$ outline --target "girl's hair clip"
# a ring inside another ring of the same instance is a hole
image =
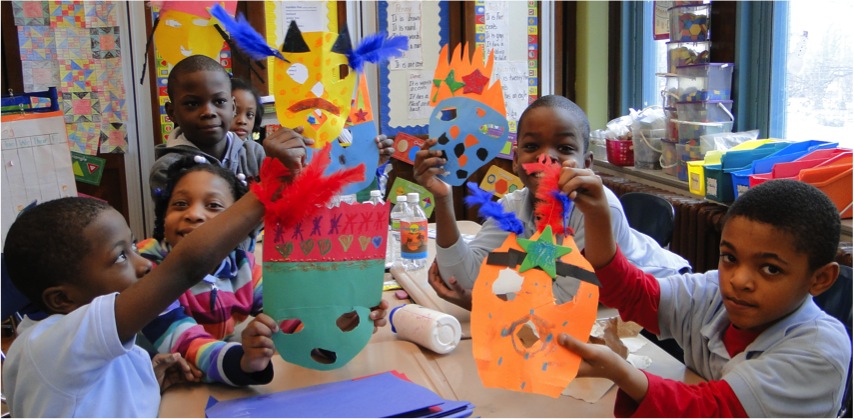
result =
[[[236,176],[239,181],[245,186],[247,186],[246,177],[243,173],[238,173]]]
[[[207,159],[200,155],[196,155],[193,159],[195,163],[201,164],[208,163]]]

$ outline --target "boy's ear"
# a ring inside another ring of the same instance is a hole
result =
[[[514,145],[513,147],[512,145],[512,166],[513,172],[517,174],[518,176],[518,168],[519,170],[518,163],[518,145]]]
[[[819,295],[831,288],[837,279],[840,269],[837,262],[831,262],[817,269],[812,276],[809,292],[814,297]]]
[[[173,114],[174,109],[172,103],[171,105],[171,101],[168,101],[164,104],[167,115],[171,121],[175,121]]]
[[[585,154],[583,162],[584,162],[584,167],[585,169],[589,169],[592,167],[593,163],[593,152],[589,149]]]
[[[46,288],[42,293],[42,303],[51,313],[68,314],[80,306],[71,298],[67,284],[58,285]]]

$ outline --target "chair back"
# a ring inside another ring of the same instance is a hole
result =
[[[624,194],[619,198],[630,227],[653,238],[660,246],[665,247],[670,243],[673,234],[675,213],[672,204],[660,196],[642,192],[630,192]]]
[[[850,338],[852,337],[852,302],[854,298],[854,283],[852,283],[852,266],[840,265],[840,272],[838,278],[831,288],[818,296],[814,297],[814,300],[819,307],[827,313],[843,323]],[[842,405],[837,417],[852,417],[852,402],[851,363],[849,363],[849,371],[844,394]]]

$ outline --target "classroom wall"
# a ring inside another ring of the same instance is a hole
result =
[[[608,120],[608,28],[608,16],[609,2],[586,1],[577,3],[577,79],[576,84],[577,104],[586,111],[590,122],[591,130],[603,128]]]

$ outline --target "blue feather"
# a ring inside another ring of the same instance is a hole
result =
[[[573,204],[570,198],[565,194],[558,190],[551,192],[553,196],[556,200],[562,204],[561,219],[567,220]]]
[[[218,2],[210,11],[211,15],[221,22],[225,28],[242,52],[246,53],[252,59],[258,61],[263,60],[271,56],[287,61],[278,50],[270,47],[264,39],[249,23],[241,13],[235,21]]]
[[[494,219],[502,230],[515,233],[520,236],[524,231],[524,227],[522,223],[513,212],[505,212],[501,204],[492,201],[492,194],[482,190],[473,182],[468,182],[467,184],[470,194],[464,198],[465,204],[469,207],[480,205],[478,213],[481,217]]]
[[[390,58],[402,56],[404,51],[408,50],[408,37],[404,36],[395,36],[387,38],[385,33],[380,33],[371,35],[364,37],[358,47],[348,54],[348,60],[351,67],[358,72],[361,72],[366,62],[377,63]]]

